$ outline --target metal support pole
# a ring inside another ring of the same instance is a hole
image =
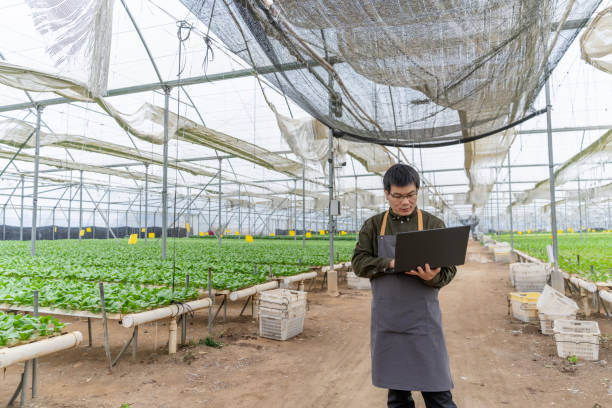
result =
[[[533,203],[534,221],[534,233],[537,229],[537,217],[536,204],[536,200],[534,200]]]
[[[3,219],[2,223],[3,225],[2,240],[6,240],[6,213],[6,203],[3,207],[3,214],[2,219]]]
[[[186,344],[187,330],[187,320],[188,314],[186,313],[181,316],[181,344],[184,345]],[[185,293],[187,293],[189,286],[189,274],[186,274],[185,279]]]
[[[242,185],[238,184],[238,224],[239,240],[242,233],[241,214],[241,186]]]
[[[297,179],[294,179],[294,197],[293,216],[293,220],[294,238],[294,242],[296,242],[297,238]]]
[[[148,235],[148,175],[149,165],[145,163],[145,199],[144,218],[144,222],[145,234],[144,238],[145,246],[147,245]]]
[[[71,226],[71,212],[72,194],[72,183],[71,181],[69,188],[69,194],[68,211],[67,224],[68,222],[67,236],[68,241],[70,238],[71,232],[70,234]]]
[[[138,236],[139,238],[142,232],[142,189],[140,189],[139,192],[139,201],[138,220],[138,224],[137,222],[138,228]]]
[[[24,194],[25,196],[24,187],[24,177],[25,176],[21,175],[21,199],[20,220],[20,241],[23,241],[23,229],[24,209]]]
[[[37,117],[37,121],[35,137],[35,150],[34,173],[32,207],[32,215],[31,238],[31,256],[34,257],[36,253],[37,218],[38,200],[38,187],[39,167],[40,145],[40,126],[42,110],[42,106],[37,106],[36,109]]]
[[[167,187],[168,177],[167,173],[168,169],[168,149],[169,103],[170,88],[166,87],[164,89],[165,102],[164,117],[164,131],[163,154],[163,169],[162,192],[162,260],[166,260],[167,228]]]
[[[107,201],[107,219],[108,221],[106,238],[109,239],[110,237],[110,233],[112,228],[110,224],[111,224],[110,219],[110,214],[111,198],[110,179],[110,175],[109,178],[109,188],[107,194],[108,194]]]
[[[222,179],[221,176],[222,162],[222,158],[219,158],[218,186],[218,224],[219,226],[217,236],[219,249],[221,246],[221,236],[222,232],[221,213],[221,200],[222,188],[221,183]]]
[[[500,221],[499,202],[499,186],[496,182],[495,186],[496,188],[496,198],[497,216],[497,232],[499,232],[500,228]]]
[[[302,248],[306,248],[306,230],[305,211],[306,213],[305,206],[305,162],[303,162],[302,171]]]
[[[187,187],[187,205],[185,215],[186,223],[190,225],[188,231],[186,228],[186,237],[188,237],[192,235],[193,225],[191,218],[191,191],[190,187]]]
[[[334,220],[331,209],[333,208],[331,204],[334,196],[334,174],[333,151],[333,141],[332,130],[328,129],[329,149],[328,159],[329,169],[329,205],[328,209],[329,215],[328,223],[329,235],[329,253],[330,269],[327,273],[328,294],[335,296],[338,294],[337,289],[337,273],[334,269]]]
[[[37,385],[38,369],[37,371],[38,365],[38,359],[34,358],[32,361],[32,398],[36,397],[38,389]],[[38,290],[33,290],[33,316],[38,317],[39,294]]]
[[[545,87],[546,104],[547,110],[546,114],[547,120],[548,146],[549,170],[550,199],[551,201],[551,225],[553,240],[553,253],[554,257],[553,264],[554,269],[551,278],[551,286],[562,293],[565,293],[564,288],[564,280],[562,275],[558,268],[558,252],[557,229],[556,211],[555,188],[554,171],[553,150],[551,118],[551,108],[549,82],[550,81],[546,80]]]
[[[84,171],[80,170],[80,177],[79,198],[79,242],[80,242],[82,238],[82,234],[83,226],[82,224],[83,220],[83,172]]]
[[[108,332],[108,328],[106,315],[105,306],[104,289],[103,282],[99,282],[99,289],[101,301],[101,311],[103,318],[103,325],[105,344],[105,351],[109,365],[109,372],[112,372],[112,361],[109,341]]]
[[[207,329],[208,331],[208,335],[210,336],[212,332],[212,314],[214,306],[215,301],[215,297],[212,296],[212,270],[210,266],[208,269],[208,297],[213,303],[208,309],[208,325]]]
[[[583,239],[583,229],[582,210],[581,189],[581,185],[580,174],[578,171],[577,183],[578,181],[578,199],[579,219],[579,223],[580,235],[582,241]]]
[[[510,232],[511,246],[512,250],[514,250],[513,227],[514,227],[513,222],[513,218],[512,195],[511,178],[510,155],[510,149],[509,147],[507,155],[508,165],[508,177],[509,199],[510,221]]]
[[[357,178],[355,175],[355,227],[356,241],[358,241],[358,232],[359,228],[358,215],[358,209],[357,211],[358,205],[358,201],[357,182]]]
[[[27,360],[24,364],[24,370],[22,379],[21,392],[21,396],[20,407],[25,407],[27,402],[27,395],[28,383],[31,365],[31,361]]]

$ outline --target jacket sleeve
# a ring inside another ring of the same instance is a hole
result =
[[[376,231],[373,224],[372,219],[368,219],[363,225],[359,234],[359,240],[355,247],[354,254],[351,263],[355,274],[361,277],[372,278],[376,275],[384,272],[385,268],[387,268],[392,258],[381,257],[377,257],[376,237]]]
[[[435,288],[441,288],[445,286],[451,282],[455,276],[457,270],[455,265],[448,267],[442,267],[440,272],[432,279],[429,281],[424,281],[425,285]],[[435,225],[431,228],[445,228],[444,222],[440,221],[435,223]]]

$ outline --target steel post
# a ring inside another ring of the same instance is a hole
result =
[[[556,210],[555,189],[553,149],[551,118],[551,108],[549,82],[547,79],[545,83],[546,109],[548,144],[549,174],[550,197],[551,205],[551,226],[553,241],[553,253],[554,257],[553,264],[554,269],[551,278],[551,286],[562,293],[565,293],[564,288],[564,280],[562,275],[558,268],[558,252],[557,229]]]
[[[108,221],[107,236],[106,238],[109,239],[110,237],[110,233],[112,229],[110,216],[111,212],[110,208],[111,206],[111,196],[110,179],[110,175],[109,177],[109,185],[107,201],[107,217]]]
[[[221,213],[221,200],[222,188],[221,184],[222,178],[221,179],[222,160],[223,159],[219,158],[218,185],[218,227],[219,225],[217,236],[219,249],[221,246],[221,236],[222,232]]]
[[[23,229],[24,209],[24,198],[25,194],[24,189],[24,177],[25,176],[21,175],[21,197],[20,218],[20,241],[23,241]]]
[[[32,206],[32,215],[31,238],[31,256],[34,257],[36,253],[37,218],[38,202],[38,187],[39,167],[40,145],[40,127],[42,110],[42,106],[37,106],[36,109],[37,117],[35,139],[35,150],[34,173],[33,187]]]
[[[148,175],[149,165],[145,163],[145,198],[144,219],[145,236],[144,238],[145,246],[147,245],[148,235]]]
[[[166,87],[164,89],[164,131],[163,154],[163,169],[162,192],[162,260],[166,260],[167,230],[167,186],[168,178],[167,174],[168,168],[168,138],[169,128],[168,130],[169,122],[169,102],[170,88]]]
[[[509,148],[507,153],[508,167],[508,178],[509,200],[510,222],[510,234],[511,246],[514,251],[514,241],[513,234],[514,230],[513,219],[512,193],[511,180],[510,153],[510,148]]]
[[[302,171],[302,238],[302,247],[305,248],[306,246],[306,229],[305,212],[306,212],[305,205],[306,207],[305,198],[305,162],[303,162]]]
[[[79,198],[79,242],[81,241],[83,233],[83,224],[82,226],[83,220],[83,170],[80,170],[80,177]]]

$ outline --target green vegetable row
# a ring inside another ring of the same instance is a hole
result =
[[[580,275],[594,282],[612,280],[612,233],[591,232],[583,234],[582,239],[579,233],[566,233],[558,234],[559,267],[569,273]],[[544,234],[514,234],[514,244],[515,248],[539,259],[547,261],[546,245],[553,245],[550,233]],[[504,234],[492,237],[500,241],[510,242],[510,234]]]
[[[17,278],[5,277],[0,282],[0,303],[31,306],[33,302],[32,293],[35,289],[39,291],[39,306],[56,308],[66,310],[78,310],[99,313],[101,308],[99,285],[91,282],[37,278]],[[187,289],[177,287],[173,294],[171,288],[150,288],[132,284],[104,284],[105,310],[110,313],[124,313],[138,312],[162,306],[168,305],[174,301],[184,301],[197,298],[197,290],[193,288]]]
[[[46,316],[34,317],[30,315],[25,315],[5,313],[0,311],[0,347],[14,346],[22,342],[26,342],[39,337],[45,337],[61,331],[64,326],[59,320],[50,316]]]
[[[0,242],[0,276],[28,277],[40,277],[112,282],[137,283],[152,285],[171,285],[173,277],[176,284],[182,284],[187,273],[193,285],[202,288],[207,288],[207,273],[209,266],[213,272],[213,288],[233,290],[266,280],[264,275],[288,276],[308,271],[310,265],[324,265],[329,263],[328,243],[323,241],[311,242],[303,250],[301,242],[283,241],[271,241],[247,243],[243,240],[224,241],[220,249],[216,241],[183,239],[169,240],[166,262],[162,261],[159,240],[150,240],[146,247],[142,241],[135,245],[127,245],[127,241],[102,240],[70,241],[42,241],[37,244],[37,257],[31,258],[28,243],[11,241]],[[352,255],[354,242],[342,241],[335,246],[338,261],[349,261]]]

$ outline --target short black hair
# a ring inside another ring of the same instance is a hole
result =
[[[420,177],[417,171],[412,167],[406,164],[398,163],[389,168],[384,175],[383,180],[384,189],[389,193],[392,185],[396,185],[398,187],[403,187],[412,184],[416,185],[417,191],[420,187]]]

